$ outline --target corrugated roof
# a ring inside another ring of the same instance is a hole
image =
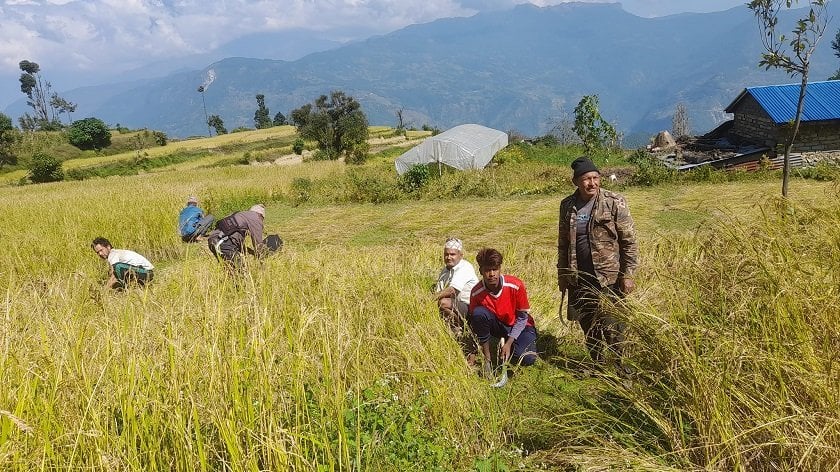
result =
[[[732,113],[737,104],[748,94],[752,96],[777,124],[787,123],[794,119],[800,91],[800,84],[794,84],[748,87],[724,110],[728,113]],[[802,121],[811,121],[834,120],[840,119],[840,80],[812,82],[807,84]]]

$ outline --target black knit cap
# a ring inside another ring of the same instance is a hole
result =
[[[571,167],[573,170],[573,178],[577,178],[582,175],[594,171],[600,173],[599,169],[595,165],[588,157],[583,156],[576,159],[571,163]]]

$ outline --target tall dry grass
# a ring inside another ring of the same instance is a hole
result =
[[[247,276],[233,281],[199,245],[184,245],[175,232],[175,218],[187,194],[198,194],[218,215],[287,193],[293,180],[343,172],[337,163],[314,163],[292,168],[232,168],[114,178],[0,189],[4,250],[0,252],[0,459],[2,470],[489,470],[502,464],[511,469],[831,470],[837,459],[837,318],[838,216],[830,183],[796,183],[793,194],[813,193],[783,219],[775,207],[738,204],[735,218],[696,205],[701,195],[775,193],[775,183],[730,184],[628,192],[642,240],[644,266],[630,317],[636,378],[630,386],[610,376],[588,377],[579,370],[586,358],[577,329],[558,320],[554,270],[557,195],[406,202],[383,205],[269,205],[267,226],[287,240],[283,254],[250,267]],[[451,233],[466,239],[470,258],[480,245],[494,245],[504,251],[506,269],[526,280],[541,334],[544,363],[517,373],[507,389],[493,391],[471,371],[433,308],[428,289],[439,263],[440,241]],[[107,268],[87,246],[99,234],[148,256],[156,266],[157,278],[147,289],[115,293],[101,289]],[[667,231],[659,231],[662,214],[678,214]],[[512,226],[486,224],[489,210]],[[708,229],[678,228],[710,217]]]

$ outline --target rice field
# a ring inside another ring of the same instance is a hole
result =
[[[837,184],[795,180],[789,206],[777,201],[777,181],[627,189],[642,248],[642,267],[627,318],[632,334],[631,362],[638,374],[629,385],[610,376],[588,376],[581,335],[558,317],[555,269],[558,194],[491,199],[415,201],[374,205],[268,205],[266,227],[285,239],[284,252],[249,266],[244,278],[231,278],[201,244],[184,245],[176,233],[176,217],[187,195],[196,194],[210,210],[240,207],[289,192],[292,180],[343,171],[340,162],[315,162],[293,167],[235,167],[0,188],[0,212],[7,216],[2,235],[7,244],[0,258],[0,470],[244,470],[838,470],[840,466],[840,364],[840,217]],[[505,389],[494,390],[470,368],[437,313],[429,289],[440,266],[441,243],[449,234],[463,238],[470,260],[481,246],[496,246],[505,256],[504,269],[526,281],[541,338],[542,362],[518,373]],[[88,247],[96,235],[147,256],[156,266],[156,278],[147,288],[117,293],[102,289],[108,268]]]

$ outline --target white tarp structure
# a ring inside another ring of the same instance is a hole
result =
[[[460,170],[473,169],[482,169],[488,164],[496,153],[508,144],[507,134],[501,131],[475,124],[465,124],[457,126],[439,134],[426,139],[420,144],[401,155],[395,162],[397,172],[401,175],[410,169],[413,165],[435,163],[447,165]]]

